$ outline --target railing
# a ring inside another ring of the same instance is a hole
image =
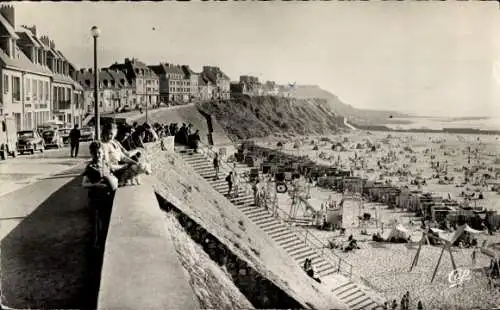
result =
[[[352,277],[352,265],[340,257],[330,250],[326,244],[321,241],[318,237],[311,233],[307,229],[303,230],[297,228],[297,226],[288,224],[291,229],[299,238],[303,240],[305,244],[315,250],[320,250],[319,254],[336,269],[337,272],[345,275],[350,278]],[[285,211],[278,206],[274,206],[274,209],[280,214],[285,216],[277,216],[285,221],[291,216]]]
[[[270,210],[275,218],[277,218],[291,229],[294,234],[300,238],[310,247],[315,250],[319,250],[319,254],[323,259],[331,264],[335,268],[337,273],[343,274],[352,280],[356,280],[363,283],[366,286],[376,291],[377,291],[377,288],[370,284],[368,280],[353,271],[353,265],[330,250],[328,245],[327,245],[307,229],[305,230],[298,229],[295,225],[291,225],[286,221],[291,217],[288,213],[279,207],[276,200],[274,200]],[[200,142],[201,147],[199,149],[202,153],[212,159],[215,155],[216,151],[213,150],[213,147]],[[253,195],[253,191],[249,188],[248,184],[243,183],[241,187],[245,193]],[[230,165],[223,161],[220,161],[220,164],[230,171],[234,170]]]

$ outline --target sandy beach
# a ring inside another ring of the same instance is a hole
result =
[[[413,190],[419,189],[462,202],[461,192],[482,192],[484,199],[476,201],[474,205],[500,211],[500,195],[490,189],[495,181],[495,171],[500,168],[498,157],[499,144],[496,136],[487,136],[432,134],[412,134],[354,131],[348,134],[318,137],[297,137],[283,136],[254,141],[258,145],[280,150],[293,155],[306,156],[318,163],[336,165],[346,169],[353,169],[354,175],[398,185],[406,185]],[[367,235],[362,235],[357,218],[360,213],[358,202],[349,200],[344,203],[343,214],[343,225],[346,229],[346,236],[340,236],[338,231],[323,231],[313,228],[306,228],[327,245],[329,240],[345,241],[351,233],[358,241],[359,249],[346,253],[336,249],[332,251],[352,264],[354,273],[361,275],[390,301],[394,299],[399,303],[402,296],[406,291],[410,291],[410,301],[413,308],[420,299],[426,309],[465,308],[491,308],[500,305],[500,290],[489,288],[483,268],[489,266],[490,257],[482,254],[477,254],[476,265],[472,264],[472,248],[461,248],[453,247],[452,251],[457,267],[471,270],[471,277],[460,287],[450,288],[448,276],[453,269],[448,252],[443,256],[434,283],[430,283],[442,247],[426,245],[422,247],[418,264],[410,273],[410,267],[422,235],[419,219],[411,213],[390,209],[386,206],[364,201],[361,211],[377,215],[380,221],[366,225]],[[411,243],[399,244],[373,242],[371,236],[374,232],[390,229],[395,220],[411,232]],[[343,195],[313,186],[308,202],[318,211],[322,203],[329,199],[339,202]],[[463,166],[481,166],[480,170],[490,174],[494,177],[485,184],[480,180],[473,180],[464,186],[457,187],[464,179]],[[413,177],[418,176],[426,179],[427,184],[423,186],[410,185],[407,179],[388,174],[404,168]],[[446,165],[447,178],[452,178],[453,182],[444,182],[432,177],[435,172],[431,167],[431,161]],[[278,194],[280,209],[290,210],[291,200],[288,194]],[[500,242],[499,232],[492,235],[481,234],[476,237],[480,245],[484,239],[490,242]],[[382,164],[384,169],[378,168],[377,163],[392,153],[393,159]],[[343,148],[332,149],[333,144],[341,144]],[[363,168],[356,169],[360,161],[364,161]],[[376,151],[372,152],[370,145],[376,145]],[[283,147],[276,146],[279,141]],[[353,158],[361,159],[356,163]]]

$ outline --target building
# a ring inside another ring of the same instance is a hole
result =
[[[158,65],[148,66],[158,75],[160,82],[160,97],[166,102],[188,102],[190,99],[190,78],[186,76],[185,72],[181,66],[167,63],[161,63]]]
[[[132,105],[133,93],[133,88],[131,84],[128,80],[124,72],[114,69],[115,70],[109,69],[103,69],[114,79],[110,83],[115,89],[114,97],[116,101],[116,105],[119,111],[132,109],[133,103]]]
[[[107,113],[118,112],[127,109],[132,109],[132,96],[133,89],[123,72],[115,69],[103,69],[99,71],[98,77],[99,81],[98,89],[99,111],[102,113]],[[77,81],[83,86],[85,101],[88,102],[85,113],[93,115],[94,111],[94,76],[93,69],[80,69],[77,73]]]
[[[44,46],[46,53],[46,60],[47,66],[52,73],[51,102],[51,106],[52,118],[60,120],[70,126],[81,121],[81,108],[77,108],[76,103],[80,100],[74,96],[81,95],[82,89],[80,85],[73,79],[70,72],[76,70],[75,66],[70,63],[60,51],[56,49],[55,43],[46,36],[42,36],[39,40]]]
[[[206,101],[211,100],[216,98],[215,95],[215,91],[217,87],[217,85],[213,83],[203,74],[199,74],[198,77],[198,84],[200,99],[202,101]]]
[[[279,94],[280,92],[280,90],[279,85],[278,85],[273,81],[266,81],[266,82],[263,86],[263,93],[267,95],[273,95],[275,96]]]
[[[245,84],[238,82],[233,82],[231,83],[230,84],[230,90],[231,98],[234,99],[241,98],[241,96],[248,93],[247,89]]]
[[[14,7],[5,5],[0,7],[0,54],[1,92],[0,115],[8,115],[13,117],[15,121],[17,130],[28,129],[32,129],[35,125],[34,118],[41,122],[50,119],[50,93],[45,92],[45,87],[49,85],[51,80],[51,73],[46,66],[43,65],[43,61],[36,63],[32,62],[27,55],[37,60],[40,53],[44,53],[38,48],[37,42],[31,42],[27,34],[22,33],[20,34],[15,31],[15,16]],[[33,89],[31,83],[36,86]],[[41,87],[41,95],[38,94]],[[33,92],[37,95],[32,97]],[[29,90],[27,87],[29,83]]]
[[[111,65],[109,69],[122,71],[125,75],[129,84],[132,88],[132,96],[131,100],[132,108],[158,106],[161,102],[159,97],[160,93],[159,77],[145,64],[134,58],[126,58],[122,64],[114,63],[116,64]]]
[[[239,83],[243,85],[244,85],[244,94],[253,95],[262,95],[264,91],[262,85],[259,81],[257,77],[245,75],[241,75]]]
[[[183,65],[182,67],[185,77],[185,79],[189,80],[190,94],[190,101],[200,99],[200,92],[198,83],[199,81],[199,76],[200,74],[195,72],[187,65]]]
[[[213,99],[218,99],[225,100],[230,99],[230,80],[228,76],[222,72],[222,71],[219,67],[211,66],[204,66],[201,74],[204,80],[208,80],[214,85],[213,94]]]

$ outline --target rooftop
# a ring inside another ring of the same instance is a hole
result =
[[[18,58],[13,58],[9,57],[4,51],[0,49],[0,60],[5,66],[10,68],[37,74],[49,76],[55,75],[47,68],[43,66],[36,64],[32,63],[26,55],[19,49],[17,50]]]

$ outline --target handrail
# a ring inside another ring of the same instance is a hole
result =
[[[374,286],[370,284],[368,280],[353,271],[353,266],[347,261],[333,252],[334,251],[324,251],[329,247],[313,234],[306,230],[304,231],[296,228],[297,227],[286,222],[287,217],[290,218],[290,215],[275,203],[272,207],[272,214],[286,224],[292,231],[295,235],[302,236],[305,244],[309,245],[313,249],[321,251],[318,254],[335,268],[339,274],[341,273],[352,279],[354,278],[360,280],[363,284],[376,291],[377,290]],[[213,147],[200,142],[203,147],[198,149],[211,158],[213,158],[215,154]],[[243,190],[244,188],[245,193],[253,195],[253,191],[249,190],[248,184],[244,183]],[[233,167],[221,160],[221,165],[232,171]],[[286,216],[280,217],[278,213],[284,214]]]
[[[352,275],[352,265],[342,258],[331,251],[325,251],[325,248],[329,247],[325,244],[317,237],[308,230],[302,230],[298,229],[296,225],[290,224],[288,225],[295,234],[303,238],[304,243],[308,245],[313,249],[320,250],[320,255],[334,267],[339,273],[343,273],[351,278]],[[276,210],[280,213],[284,214],[286,219],[286,217],[291,218],[283,209],[278,206],[275,206]],[[346,272],[342,272],[343,269]]]

